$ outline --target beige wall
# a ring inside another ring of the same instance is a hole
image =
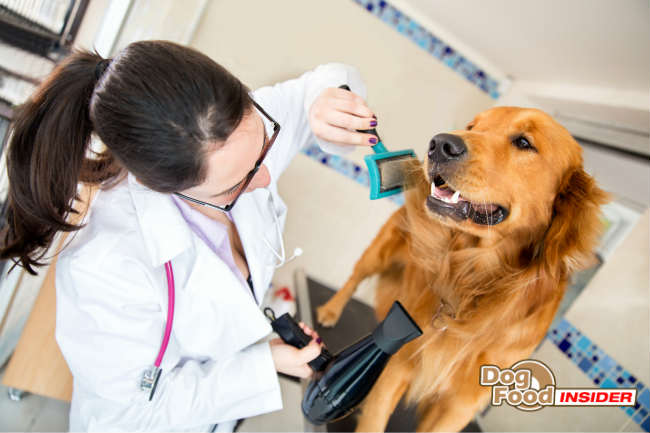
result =
[[[210,1],[190,45],[209,55],[253,88],[295,77],[319,64],[334,61],[349,63],[359,68],[368,87],[368,103],[378,116],[379,124],[378,130],[389,150],[413,147],[421,157],[429,140],[435,133],[462,126],[478,112],[492,105],[494,101],[486,94],[351,0],[315,1],[311,0],[247,1],[215,1]],[[353,157],[361,162],[361,150]]]
[[[93,50],[96,36],[101,26],[107,9],[109,5],[109,0],[94,0],[89,3],[80,27],[75,39],[74,44],[76,48],[82,48],[88,50]]]
[[[114,46],[113,53],[117,52],[132,42],[142,40],[163,39],[183,44],[187,44],[192,39],[192,34],[205,7],[209,0],[132,0],[130,10]]]

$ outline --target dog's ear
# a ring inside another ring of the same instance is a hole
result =
[[[535,256],[551,276],[556,277],[562,273],[567,275],[573,272],[590,266],[594,261],[594,251],[604,225],[601,219],[600,206],[610,200],[610,195],[598,187],[594,179],[584,171],[582,167],[577,167],[566,174],[562,180],[553,204],[553,212],[551,221],[542,241],[536,248]]]

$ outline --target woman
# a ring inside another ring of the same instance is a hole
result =
[[[259,341],[272,331],[259,307],[276,267],[287,261],[282,240],[286,208],[277,193],[277,179],[300,148],[315,140],[328,152],[347,152],[355,145],[373,145],[377,137],[355,131],[376,125],[376,120],[361,96],[366,91],[355,69],[339,64],[322,65],[299,78],[250,92],[236,77],[196,50],[162,41],[142,41],[129,45],[110,61],[88,52],[73,52],[46,80],[17,113],[12,126],[7,162],[10,182],[8,226],[4,234],[3,258],[13,257],[32,274],[58,231],[76,231],[59,256],[56,271],[57,303],[56,339],[74,377],[70,430],[233,430],[236,420],[282,408],[277,372],[308,378],[311,372],[306,363],[317,356],[322,345],[313,329],[302,327],[314,339],[301,351],[278,340]],[[82,227],[65,221],[71,212],[79,181],[101,185]],[[154,364],[167,325],[170,283],[175,287],[173,327],[156,386],[141,386],[145,373],[156,376]],[[100,154],[89,145],[93,133],[107,146]],[[347,83],[354,93],[336,88]]]

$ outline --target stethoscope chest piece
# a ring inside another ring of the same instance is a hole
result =
[[[151,401],[156,389],[162,370],[161,368],[154,365],[152,365],[145,371],[141,380],[140,386],[141,390],[149,393],[148,400]]]

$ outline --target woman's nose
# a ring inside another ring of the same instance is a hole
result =
[[[249,192],[254,190],[258,188],[263,188],[268,186],[270,182],[270,174],[266,165],[262,164],[248,186],[246,191]]]

